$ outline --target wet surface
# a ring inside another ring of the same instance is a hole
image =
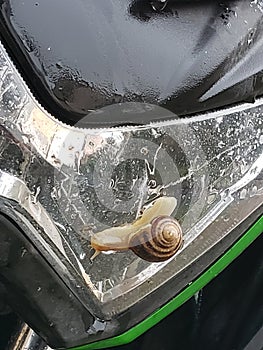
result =
[[[93,110],[115,103],[132,101],[153,103],[162,105],[179,115],[184,115],[246,100],[251,101],[263,92],[261,58],[263,53],[262,30],[262,1],[205,1],[121,0],[113,1],[105,0],[84,2],[80,0],[74,1],[74,6],[70,0],[42,0],[38,1],[2,0],[0,22],[1,36],[31,88],[42,104],[59,119],[74,123]],[[132,123],[132,115],[126,120],[112,120],[113,124]],[[106,122],[97,115],[96,120],[98,124]]]
[[[233,198],[238,203],[261,194],[262,186],[256,179],[262,168],[262,107],[259,101],[251,107],[234,108],[221,114],[217,113],[188,119],[152,124],[148,127],[142,127],[96,130],[78,129],[60,125],[38,109],[28,95],[19,78],[8,63],[7,55],[3,52],[0,56],[0,69],[2,96],[0,103],[0,115],[4,123],[0,130],[0,163],[2,184],[13,183],[10,188],[1,187],[2,195],[19,202],[44,229],[56,250],[69,258],[86,285],[90,286],[96,305],[98,301],[106,303],[115,299],[117,309],[110,307],[109,312],[119,312],[120,307],[126,308],[125,303],[117,303],[116,299],[136,286],[140,286],[153,276],[159,285],[161,278],[167,279],[161,271],[164,265],[153,266],[137,256],[125,245],[125,251],[114,254],[110,251],[91,261],[94,251],[90,245],[92,236],[112,226],[110,238],[114,238],[115,228],[124,225],[125,230],[152,204],[160,197],[174,197],[178,205],[165,215],[171,215],[177,219],[182,227],[184,238],[184,245],[179,253],[184,264],[186,259],[193,259],[180,254],[191,244],[211,221],[216,219]],[[167,116],[170,112],[158,106],[138,103],[127,103],[103,108],[105,116],[137,115],[138,119],[143,115]],[[177,259],[174,268],[167,269],[167,274],[174,273],[179,264]],[[215,234],[216,241],[227,232],[222,230],[219,235]],[[221,217],[220,220],[227,222],[229,218]]]
[[[66,0],[61,7],[61,1],[32,2],[2,1],[2,14],[9,15],[3,21],[17,31],[8,47],[35,94],[44,105],[58,117],[75,122],[88,112],[85,126],[112,125],[139,121],[133,119],[135,112],[127,113],[127,104],[116,105],[116,102],[138,101],[151,102],[146,107],[162,104],[175,113],[184,114],[243,100],[252,101],[262,90],[261,67],[261,33],[262,15],[260,2],[209,5],[203,2],[191,6],[172,1],[131,2],[107,1],[85,3],[80,1],[73,5]],[[32,194],[26,199],[33,207],[46,208],[55,225],[59,228],[64,246],[59,247],[66,252],[76,267],[79,260],[91,278],[95,292],[104,296],[115,287],[143,271],[146,263],[130,255],[103,255],[91,264],[88,237],[81,237],[83,224],[93,222],[96,230],[109,225],[120,225],[136,216],[144,203],[154,199],[156,194],[181,196],[177,213],[179,219],[184,218],[192,199],[197,204],[185,231],[199,218],[201,208],[197,200],[208,205],[201,214],[206,215],[215,202],[233,195],[241,200],[254,196],[262,190],[255,181],[241,190],[242,181],[252,180],[261,166],[259,157],[262,146],[262,106],[256,107],[246,112],[241,111],[208,120],[191,120],[192,127],[177,133],[178,124],[171,131],[166,124],[142,130],[138,128],[94,134],[84,134],[78,139],[76,130],[60,144],[58,132],[51,137],[52,148],[47,140],[54,130],[49,128],[48,117],[27,102],[28,94],[20,93],[15,80],[2,58],[0,65],[2,98],[0,111],[6,123],[0,133],[0,167],[8,175],[25,182]],[[195,318],[200,319],[205,296],[202,292],[195,295]],[[117,213],[120,202],[126,202],[133,196],[137,201],[124,216]],[[105,325],[95,322],[90,332],[101,331]],[[114,103],[114,113],[98,109]],[[199,143],[207,157],[196,157]],[[23,144],[33,144],[43,159]],[[208,187],[207,203],[200,195]],[[14,37],[23,44],[20,50],[13,41]],[[198,141],[188,132],[191,128],[198,137]],[[18,141],[15,134],[19,130],[23,141]],[[198,180],[193,182],[196,187],[192,187],[192,176],[197,176]],[[116,289],[114,297],[122,294],[122,290]],[[11,118],[19,117],[16,127]],[[27,121],[24,111],[32,113]],[[9,34],[2,31],[6,43]],[[29,5],[35,11],[30,17]],[[170,169],[178,167],[179,175]],[[118,113],[124,105],[126,113]],[[209,8],[204,19],[204,7]],[[161,179],[163,169],[169,169]]]
[[[262,253],[263,236],[261,235],[254,243],[221,274],[187,302],[157,325],[136,340],[130,344],[118,347],[110,348],[114,350],[135,350],[159,349],[166,350],[183,349],[192,350],[196,349],[233,350],[243,350],[249,342],[262,326],[263,322],[263,316],[262,299],[263,287],[262,280],[263,276]],[[262,342],[252,349],[255,350],[261,350]]]
[[[263,292],[262,287],[262,237],[256,240],[250,247],[213,281],[177,310],[146,333],[130,344],[110,349],[123,350],[144,350],[149,348],[166,350],[183,349],[208,349],[243,350],[262,325],[263,319],[261,296]],[[19,322],[18,318],[14,314],[0,315],[1,336],[0,341],[1,349],[4,349],[12,333],[14,333]],[[261,345],[260,341],[252,350],[261,350]]]

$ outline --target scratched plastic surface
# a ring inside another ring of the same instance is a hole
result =
[[[29,194],[19,193],[18,200],[20,207],[28,212],[41,225],[42,216],[48,218],[57,231],[58,235],[43,236],[52,251],[55,245],[89,286],[96,297],[102,302],[113,299],[146,281],[167,263],[148,263],[129,251],[101,254],[91,262],[90,258],[94,252],[90,245],[91,235],[108,227],[124,225],[132,222],[139,217],[142,211],[159,197],[167,196],[176,198],[177,206],[173,214],[183,227],[184,247],[178,254],[182,254],[187,247],[232,200],[242,200],[262,193],[263,188],[256,186],[253,180],[262,175],[263,159],[263,138],[262,107],[260,101],[253,105],[246,105],[245,110],[238,107],[223,111],[180,120],[161,107],[140,103],[116,104],[93,113],[116,114],[134,113],[142,116],[150,112],[157,120],[159,115],[166,116],[167,121],[131,127],[87,130],[64,125],[46,113],[35,101],[0,47],[0,113],[1,127],[0,148],[1,190],[11,197],[13,188],[2,181],[11,175],[10,179],[29,190]]]

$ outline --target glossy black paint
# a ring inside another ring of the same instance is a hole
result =
[[[180,116],[208,110],[242,101],[253,101],[256,96],[262,94],[263,44],[262,37],[263,29],[262,3],[258,1],[185,1],[169,0],[165,8],[159,11],[154,10],[150,1],[146,0],[53,0],[0,0],[0,36],[35,95],[44,106],[59,119],[74,123],[92,110],[116,103],[134,101],[145,102],[162,105]],[[113,115],[110,125],[134,122],[131,116],[124,116],[122,120],[115,120]],[[95,126],[103,122],[103,116],[96,115]]]

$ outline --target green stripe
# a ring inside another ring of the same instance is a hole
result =
[[[82,350],[101,349],[125,344],[132,341],[154,326],[188,300],[221,272],[253,242],[263,231],[263,216],[228,250],[228,251],[207,270],[198,278],[179,294],[164,306],[157,310],[147,318],[135,326],[124,333],[115,337],[95,342],[90,344],[77,347],[71,350]]]

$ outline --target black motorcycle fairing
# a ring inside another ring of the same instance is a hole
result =
[[[35,95],[45,108],[61,120],[74,124],[92,110],[121,102],[144,102],[161,105],[180,116],[220,107],[242,101],[251,101],[263,92],[262,73],[263,66],[262,59],[263,52],[262,29],[262,5],[260,1],[183,1],[169,0],[163,11],[156,11],[149,0],[74,0],[40,0],[36,1],[0,0],[0,35],[20,71]],[[110,125],[116,125],[133,122],[132,118],[114,121],[114,115]],[[93,123],[91,127],[105,125],[97,114],[97,124]]]
[[[35,331],[52,346],[61,348],[80,341],[86,331],[94,322],[94,318],[87,310],[69,290],[65,285],[60,278],[32,243],[28,240],[20,229],[8,218],[0,213],[0,287],[4,289],[6,300],[18,314],[20,314],[25,322],[34,328]]]

